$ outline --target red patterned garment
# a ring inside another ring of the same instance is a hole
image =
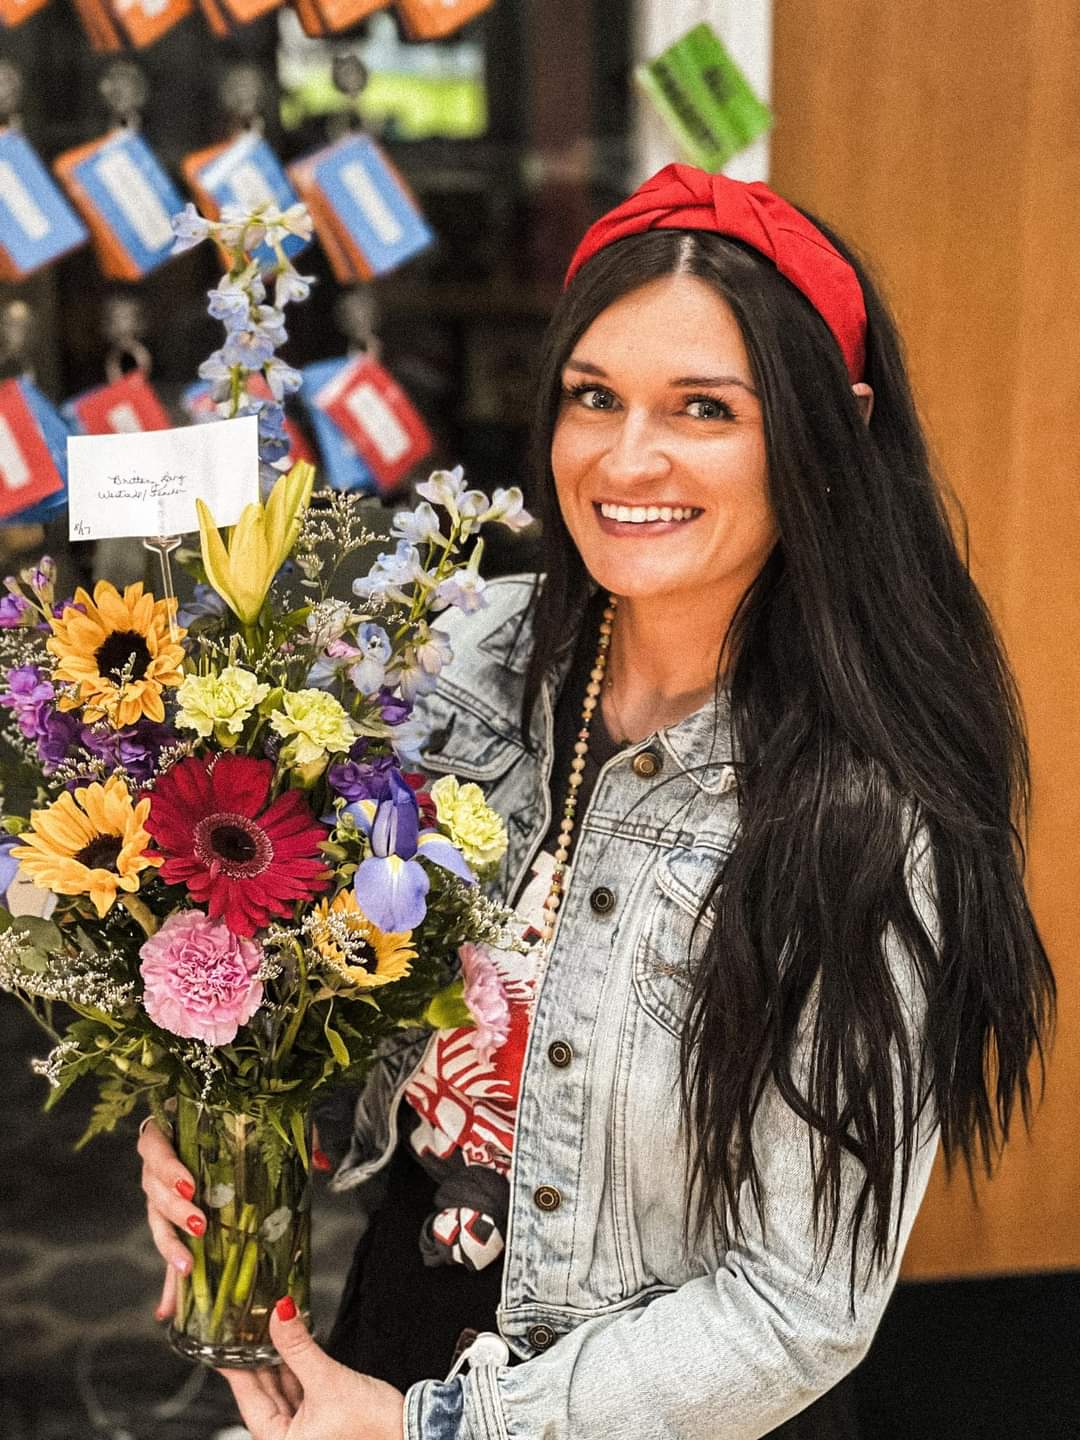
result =
[[[416,1154],[440,1179],[450,1177],[455,1201],[468,1195],[470,1167],[488,1171],[486,1176],[475,1175],[475,1203],[445,1205],[433,1218],[422,1242],[428,1263],[462,1263],[479,1270],[502,1254],[505,1215],[490,1212],[506,1208],[490,1204],[492,1171],[504,1178],[508,1176],[539,951],[524,954],[500,951],[486,952],[505,998],[504,1017],[495,1036],[490,1025],[441,1031],[434,1036],[421,1066],[405,1090],[405,1097],[420,1119],[409,1137]],[[553,857],[545,852],[539,855],[518,907],[525,940],[539,940],[542,906],[550,888]]]

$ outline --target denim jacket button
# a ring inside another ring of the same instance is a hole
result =
[[[614,909],[616,897],[611,889],[604,886],[599,886],[590,894],[590,906],[596,914],[606,915]]]
[[[655,777],[659,772],[662,766],[662,759],[657,752],[647,749],[636,754],[631,763],[632,770],[639,778],[648,779]]]
[[[548,1051],[548,1057],[551,1064],[558,1068],[566,1068],[571,1064],[573,1057],[573,1050],[569,1043],[565,1041],[557,1040],[550,1045]]]
[[[557,1210],[563,1201],[558,1189],[550,1185],[540,1185],[534,1193],[534,1202],[541,1211],[550,1212]]]
[[[553,1328],[545,1324],[537,1324],[529,1327],[526,1333],[527,1340],[532,1349],[539,1351],[545,1350],[551,1346],[557,1338]]]

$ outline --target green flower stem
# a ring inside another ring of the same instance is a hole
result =
[[[209,1324],[209,1339],[217,1339],[226,1306],[233,1297],[233,1291],[241,1266],[241,1253],[246,1254],[247,1237],[256,1224],[256,1206],[250,1203],[244,1205],[234,1236],[229,1242]],[[224,1223],[221,1230],[227,1234]]]
[[[134,894],[123,894],[120,898],[120,902],[148,937],[154,936],[160,926],[160,922],[147,905]]]
[[[211,1296],[207,1273],[205,1244],[203,1237],[193,1237],[189,1243],[193,1258],[193,1266],[191,1274],[191,1281],[195,1304],[201,1314],[209,1314],[212,1307]]]

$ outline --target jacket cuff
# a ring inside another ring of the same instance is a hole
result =
[[[411,1386],[405,1395],[404,1440],[509,1440],[502,1413],[498,1387],[499,1366],[484,1365],[471,1372],[467,1378],[460,1377],[451,1382],[423,1381]]]

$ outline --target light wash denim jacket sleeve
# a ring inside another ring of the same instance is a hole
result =
[[[679,1035],[686,1009],[695,917],[735,829],[736,799],[726,711],[712,706],[618,754],[604,767],[578,829],[577,849],[536,1006],[525,1064],[511,1176],[511,1209],[498,1320],[501,1334],[522,1365],[481,1367],[458,1379],[415,1384],[406,1396],[405,1440],[753,1440],[807,1406],[857,1364],[874,1334],[927,1182],[937,1144],[936,1126],[928,1115],[898,1226],[900,1243],[890,1272],[874,1272],[850,1305],[848,1248],[843,1227],[825,1263],[813,1233],[809,1133],[776,1092],[768,1093],[755,1122],[765,1202],[761,1219],[748,1203],[746,1235],[725,1253],[685,1238],[687,1155],[678,1102]],[[534,754],[521,746],[518,719],[528,644],[531,577],[493,582],[489,608],[474,617],[440,618],[456,653],[437,695],[426,702],[433,733],[424,764],[478,781],[508,822],[510,845],[499,888],[514,895],[549,825],[553,688],[545,690],[534,721]],[[357,1109],[352,1145],[333,1183],[337,1189],[363,1183],[387,1160],[400,1093],[424,1050],[422,1038],[401,1040],[374,1073]],[[911,866],[912,892],[931,933],[934,927],[928,856]],[[897,947],[895,969],[917,1037],[923,1005],[909,967]],[[853,1161],[843,1183],[847,1215],[860,1177]]]

